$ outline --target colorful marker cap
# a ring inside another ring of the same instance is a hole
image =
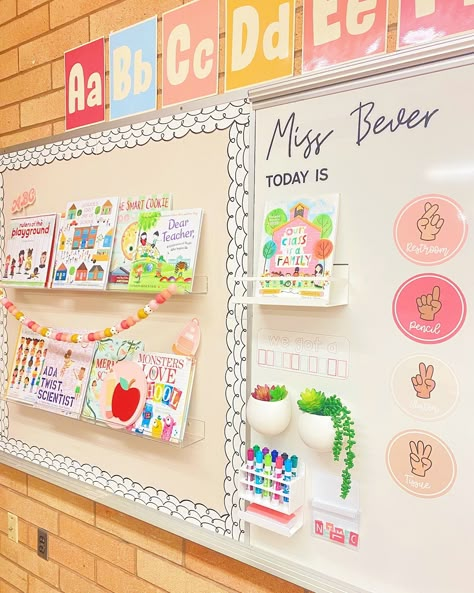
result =
[[[263,455],[262,451],[258,450],[255,454],[255,459],[256,463],[261,464],[263,463]]]
[[[295,469],[297,468],[298,464],[298,457],[296,455],[292,455],[294,456],[291,456],[292,468]]]
[[[281,469],[283,468],[283,458],[280,456],[279,455],[276,459],[276,468]]]
[[[267,467],[271,466],[272,460],[271,456],[269,453],[264,456],[264,465]]]
[[[275,462],[278,456],[278,451],[276,450],[272,450],[271,455],[272,459],[272,463],[276,463]]]
[[[264,447],[262,450],[264,456],[268,454],[270,451],[268,447]]]
[[[253,449],[251,447],[247,452],[247,460],[249,461],[253,461],[255,457],[255,453]]]
[[[292,464],[291,459],[286,459],[284,464],[285,472],[291,473],[292,469]]]

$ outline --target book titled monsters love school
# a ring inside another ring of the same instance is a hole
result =
[[[60,219],[57,237],[57,242],[52,282],[53,288],[105,289],[108,278],[119,202],[118,198],[99,198],[88,200],[69,202],[66,207],[65,216]]]
[[[180,443],[184,437],[190,401],[195,365],[194,358],[186,356],[163,353],[149,352],[140,352],[136,360],[143,370],[147,383],[147,390],[145,404],[141,416],[136,422],[133,428],[134,432],[172,443]]]
[[[55,214],[42,215],[14,218],[11,222],[11,226],[8,238],[2,273],[2,283],[24,286],[42,287],[46,285],[50,270],[57,215]]]
[[[259,291],[261,295],[272,297],[315,297],[327,302],[329,298],[331,276],[337,230],[339,195],[335,194],[281,203],[266,203],[263,227],[263,232],[257,274],[260,278]]]
[[[120,203],[109,275],[107,289],[126,289],[129,281],[131,267],[134,259],[139,231],[139,219],[143,218],[143,214],[172,209],[172,194],[152,194],[122,199]]]
[[[139,227],[136,247],[128,285],[129,291],[161,291],[173,284],[176,288],[178,293],[190,292],[193,284],[203,211],[202,209],[189,209],[140,214],[138,222]]]

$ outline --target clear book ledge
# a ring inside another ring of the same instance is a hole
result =
[[[195,444],[205,439],[205,421],[192,418],[187,419],[183,440],[179,442],[168,441],[135,431],[122,428],[123,427],[109,425],[102,421],[96,421],[95,419],[82,416],[78,417],[53,413],[49,411],[24,402],[9,398],[4,396],[2,400],[9,405],[11,404],[26,411],[31,410],[34,414],[38,413],[46,416],[51,419],[56,418],[65,418],[70,421],[81,422],[94,425],[99,428],[128,435],[135,438],[148,440],[167,447],[180,448],[185,448]]]
[[[30,286],[22,284],[6,283],[0,284],[5,290],[13,289],[17,290],[20,289],[29,292],[56,293],[64,295],[69,293],[72,294],[78,294],[76,293],[97,295],[105,292],[108,295],[116,293],[122,295],[125,293],[130,296],[135,296],[140,297],[141,295],[156,294],[161,290],[149,290],[145,291],[129,290],[125,284],[121,285],[114,285],[118,288],[108,288],[104,289],[90,288],[75,286],[70,288],[60,287],[52,287]],[[197,295],[203,295],[208,293],[208,276],[196,276],[191,290],[184,288],[176,292],[174,296]]]
[[[247,294],[240,296],[233,296],[230,302],[234,304],[247,304],[275,306],[314,307],[328,308],[347,305],[349,301],[349,264],[334,264],[331,276],[294,277],[290,276],[286,277],[263,276],[251,277],[247,276],[233,277],[236,286],[240,283],[247,286]],[[292,285],[300,290],[300,294],[291,294],[289,291]],[[330,288],[329,296],[325,296],[325,286]]]

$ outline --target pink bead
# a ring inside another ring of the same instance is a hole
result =
[[[150,300],[152,301],[149,301],[148,305],[152,311],[156,311],[159,307],[159,304],[154,300]]]
[[[132,316],[129,316],[126,320],[130,328],[136,324],[136,322]]]
[[[99,341],[101,339],[100,334],[99,330],[98,332],[97,330],[94,334],[94,339],[95,341]]]
[[[96,332],[98,333],[100,337],[98,338],[101,340],[105,338],[106,337],[105,335],[105,331],[103,330],[99,331],[101,332]]]
[[[57,341],[61,341],[62,333],[63,332],[58,332],[54,337],[55,340]]]
[[[165,298],[163,299],[168,300],[170,297],[171,299],[172,293],[167,289],[166,289],[160,294]]]
[[[3,300],[2,298],[2,303],[4,307],[8,309],[12,304],[8,299],[4,298]]]
[[[136,324],[137,323],[141,321],[141,320],[137,315],[133,315],[132,318]]]
[[[167,291],[170,295],[171,296],[176,293],[177,287],[174,285],[169,285],[167,289],[166,289]]]
[[[114,327],[117,333],[123,332],[124,328],[122,328],[121,323],[119,323],[114,326]]]
[[[94,334],[93,332],[92,332],[87,335],[87,339],[90,343],[91,342],[95,341]]]
[[[125,330],[129,328],[129,326],[127,320],[122,320],[120,324],[121,328]]]
[[[27,327],[31,329],[32,329],[32,328],[35,324],[36,323],[32,320],[30,320],[29,322],[28,320]]]
[[[36,333],[38,333],[41,328],[41,326],[35,322],[34,322],[31,328],[32,331]]]
[[[165,303],[166,299],[164,298],[162,294],[158,294],[155,298],[155,300],[158,304],[162,304]]]
[[[14,316],[18,311],[18,309],[12,304],[8,309],[9,312]]]

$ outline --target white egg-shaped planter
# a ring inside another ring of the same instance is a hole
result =
[[[322,416],[306,413],[301,413],[298,422],[298,431],[301,438],[307,446],[319,452],[328,452],[332,450],[335,436],[335,432],[332,421],[331,416]]]
[[[253,397],[249,397],[247,404],[246,415],[247,421],[254,430],[261,434],[269,436],[274,436],[283,432],[289,425],[291,418],[291,405],[288,397],[282,400],[276,401],[266,401],[258,400]]]

